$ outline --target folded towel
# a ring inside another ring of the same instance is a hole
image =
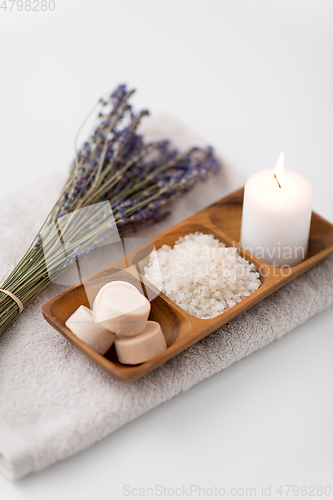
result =
[[[42,469],[87,448],[130,421],[244,357],[272,342],[333,303],[333,255],[317,266],[182,353],[143,378],[128,384],[118,382],[105,373],[48,324],[44,320],[41,313],[42,304],[63,290],[63,286],[52,284],[23,312],[0,338],[0,470],[12,480]],[[12,268],[17,248],[21,254],[39,229],[52,204],[57,198],[67,173],[62,173],[27,189],[1,205],[0,279]],[[150,238],[241,186],[245,180],[231,168],[225,165],[216,178],[200,185],[173,205],[173,212],[166,220],[140,231],[138,236]],[[180,148],[203,143],[173,119],[149,119],[142,130],[149,139],[168,137]]]

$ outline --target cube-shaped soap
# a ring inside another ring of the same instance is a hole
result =
[[[148,361],[153,358],[158,354],[166,350],[167,346],[165,338],[160,325],[154,321],[148,321],[143,332],[137,335],[129,337],[127,336],[116,336],[115,343],[115,347],[119,361],[124,364],[139,364]]]
[[[86,343],[100,354],[104,354],[109,350],[113,343],[116,336],[99,324],[95,324],[93,313],[90,309],[83,305],[81,305],[70,317],[65,324],[78,338]]]
[[[93,311],[96,323],[116,334],[126,336],[132,336],[142,332],[146,325],[151,308],[149,300],[137,290],[133,285],[127,286],[115,286],[110,283],[106,285],[100,290],[95,299],[93,306]]]

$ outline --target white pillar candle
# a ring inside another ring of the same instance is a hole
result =
[[[241,245],[266,263],[279,267],[289,267],[297,265],[305,258],[308,246],[313,190],[310,182],[298,173],[284,168],[284,156],[282,151],[275,169],[267,169],[259,171],[250,177],[245,185],[241,231]]]

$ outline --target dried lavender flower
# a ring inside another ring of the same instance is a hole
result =
[[[51,263],[54,275],[61,274],[67,266],[88,254],[105,240],[110,231],[110,221],[105,217],[90,219],[80,209],[105,201],[110,202],[117,230],[121,233],[128,229],[135,229],[138,225],[147,224],[157,221],[166,215],[165,206],[194,187],[200,181],[205,180],[211,175],[217,172],[220,166],[211,147],[203,148],[193,148],[184,153],[179,153],[166,140],[146,143],[137,130],[142,118],[149,114],[147,109],[135,114],[129,100],[134,91],[129,89],[124,85],[120,85],[106,98],[100,99],[97,123],[90,137],[82,144],[70,169],[70,174],[65,186],[56,204],[24,256],[0,287],[19,297],[24,307],[31,303],[50,282],[49,269],[46,264],[44,252],[46,243],[51,250]],[[19,313],[19,309],[13,298],[0,292],[0,333],[4,331]],[[53,228],[58,227],[62,218],[76,211],[76,224],[65,224],[66,235],[76,243],[66,248],[66,259],[58,244],[58,232]]]

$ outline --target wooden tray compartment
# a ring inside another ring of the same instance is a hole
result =
[[[148,373],[234,318],[319,262],[333,251],[333,226],[315,213],[312,216],[309,250],[306,259],[300,264],[287,270],[271,266],[258,259],[238,244],[239,239],[243,196],[243,188],[201,211],[156,237],[152,241],[128,254],[120,263],[116,261],[90,277],[47,302],[43,307],[43,314],[46,320],[104,370],[111,375],[124,382],[134,381]],[[228,246],[236,246],[240,254],[255,265],[260,275],[261,287],[251,295],[220,315],[209,319],[196,318],[182,309],[164,294],[160,292],[142,276],[143,270],[154,247],[158,249],[164,244],[172,246],[179,237],[196,231],[213,235]],[[148,362],[134,366],[124,365],[118,362],[113,346],[103,357],[76,337],[65,325],[66,319],[82,304],[87,306],[91,305],[100,288],[110,281],[120,279],[131,282],[151,300],[151,311],[150,318],[160,323],[167,341],[168,349]]]

